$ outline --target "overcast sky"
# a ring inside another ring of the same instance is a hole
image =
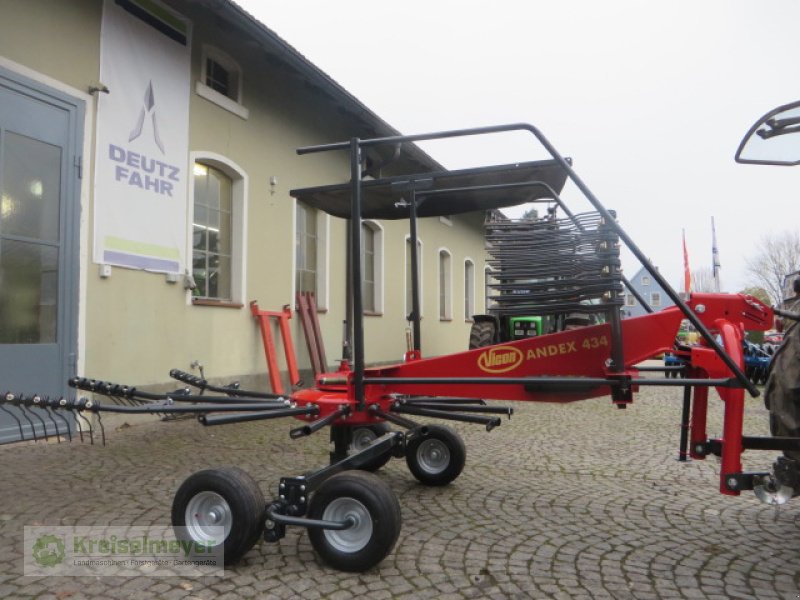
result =
[[[441,0],[386,2],[351,0],[236,0],[240,4],[403,134],[526,121],[539,127],[563,155],[572,157],[578,174],[608,208],[616,210],[622,226],[676,289],[682,285],[681,229],[685,229],[691,269],[711,266],[711,216],[715,217],[724,291],[737,291],[749,283],[743,264],[763,235],[800,228],[800,168],[738,165],[732,160],[740,139],[756,119],[773,107],[800,99],[800,34],[800,2],[793,0],[675,0],[664,2],[626,0],[504,1]],[[448,168],[545,158],[529,136],[507,135],[475,142],[436,142],[423,148]],[[572,185],[563,194],[575,211],[587,208]],[[633,276],[640,266],[629,253],[622,254],[626,276]]]

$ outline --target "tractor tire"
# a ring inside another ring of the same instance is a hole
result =
[[[788,437],[800,437],[800,323],[795,322],[789,327],[784,336],[784,340],[775,353],[769,367],[767,381],[764,395],[766,408],[770,411],[770,429],[773,436]],[[796,461],[800,461],[800,451],[784,451],[785,456]]]
[[[429,425],[418,427],[410,431],[406,447],[406,460],[409,470],[420,483],[430,486],[443,486],[449,484],[459,476],[464,467],[466,459],[466,449],[463,440],[453,429],[442,425]]]
[[[209,546],[214,542],[213,548],[223,547],[225,565],[234,564],[253,547],[263,531],[265,516],[265,501],[257,484],[250,475],[237,467],[226,467],[218,469],[210,469],[197,472],[186,479],[177,491],[173,501],[171,515],[178,539]],[[217,538],[212,527],[224,529],[222,541]]]
[[[312,497],[309,507],[308,518],[331,521],[353,520],[353,526],[343,530],[332,530],[309,528],[308,533],[311,544],[325,563],[339,570],[351,572],[363,572],[380,563],[391,551],[397,541],[401,527],[401,509],[396,496],[385,482],[373,474],[356,470],[336,474],[324,482]]]
[[[495,343],[496,329],[495,323],[488,321],[479,321],[477,322],[473,322],[470,332],[469,345],[469,349],[474,349],[492,345]]]

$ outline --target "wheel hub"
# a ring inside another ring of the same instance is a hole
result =
[[[350,522],[351,526],[343,530],[325,530],[324,534],[329,544],[340,552],[353,553],[360,551],[369,543],[373,533],[373,525],[368,510],[364,504],[354,498],[342,497],[332,501],[324,510],[323,519],[338,522]]]
[[[205,545],[217,545],[226,539],[230,532],[233,520],[233,516],[228,502],[218,493],[210,491],[204,491],[195,495],[188,503],[185,513],[185,525],[192,540]],[[219,528],[222,528],[223,536],[219,540]]]
[[[365,427],[361,427],[356,429],[353,433],[352,443],[351,446],[354,451],[359,451],[369,446],[376,439],[376,434],[371,430]]]
[[[432,474],[437,474],[443,472],[447,467],[450,461],[450,452],[446,444],[437,439],[429,439],[422,442],[417,449],[417,461],[422,469],[426,472]]]

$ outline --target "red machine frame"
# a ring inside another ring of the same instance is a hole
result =
[[[448,395],[469,398],[563,402],[611,394],[620,408],[632,401],[632,393],[639,385],[676,385],[694,388],[694,401],[691,411],[691,457],[700,459],[712,451],[722,454],[720,492],[736,496],[744,489],[752,489],[763,474],[741,474],[741,454],[747,444],[742,431],[745,388],[755,397],[760,393],[743,373],[742,341],[745,330],[768,330],[775,319],[771,308],[750,296],[694,294],[684,302],[573,170],[569,159],[564,158],[538,129],[526,123],[415,135],[350,141],[298,149],[298,154],[334,151],[350,151],[351,238],[350,253],[359,257],[362,210],[362,153],[365,149],[428,140],[519,131],[529,133],[540,143],[674,302],[674,308],[623,321],[612,314],[608,324],[539,337],[432,359],[417,360],[421,355],[417,346],[403,365],[373,369],[365,369],[360,265],[354,260],[350,292],[353,303],[353,328],[354,370],[347,369],[347,390],[342,389],[340,378],[325,376],[318,378],[316,390],[295,394],[298,404],[317,403],[325,415],[344,402],[354,412],[348,416],[349,422],[370,422],[384,418],[396,395],[431,394],[431,387],[446,386]],[[638,379],[637,363],[672,349],[682,320],[687,318],[700,333],[703,346],[691,348],[688,372],[692,377],[678,381],[667,379]],[[716,387],[725,404],[723,437],[719,440],[706,439],[707,387]],[[412,230],[412,264],[415,264],[416,190],[413,180],[410,184],[409,216]],[[782,448],[780,440],[772,444],[747,438],[754,447]],[[421,191],[429,196],[451,190]],[[330,381],[339,381],[339,386],[331,388]]]

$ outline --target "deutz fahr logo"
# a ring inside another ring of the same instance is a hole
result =
[[[507,346],[497,346],[484,351],[478,358],[478,367],[482,370],[488,373],[503,373],[512,370],[521,364],[523,360],[523,353],[519,350],[513,347]]]

